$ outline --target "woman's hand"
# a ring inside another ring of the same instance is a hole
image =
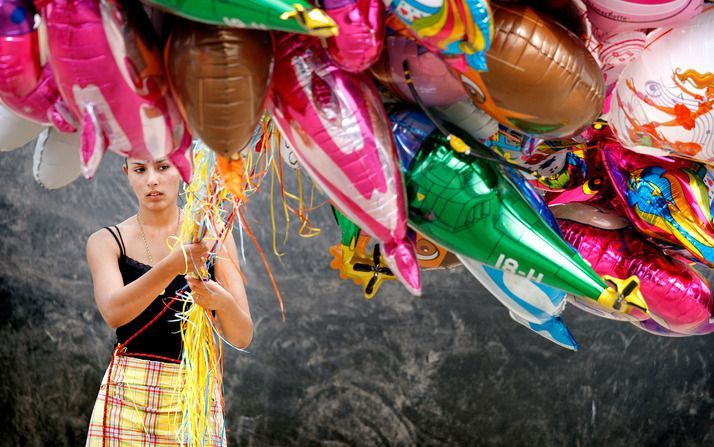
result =
[[[226,289],[216,282],[212,280],[201,280],[192,275],[186,275],[187,282],[191,290],[191,294],[195,303],[208,310],[214,310],[219,311],[225,309],[234,299],[232,295]]]
[[[185,274],[193,270],[197,267],[201,267],[205,266],[208,256],[214,241],[210,240],[204,240],[198,243],[184,244],[183,249],[177,248],[168,256],[168,261],[177,274]]]

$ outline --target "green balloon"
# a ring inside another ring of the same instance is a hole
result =
[[[328,37],[336,34],[336,24],[328,15],[305,0],[155,0],[147,0],[147,3],[189,19],[210,24],[244,28],[250,28],[310,34],[324,37]]]
[[[405,173],[410,225],[429,238],[452,251],[495,267],[562,290],[572,294],[598,300],[609,285],[564,241],[545,222],[523,197],[517,187],[502,172],[498,163],[455,152],[446,137],[437,130],[425,139]],[[473,148],[480,144],[470,139],[469,144]]]
[[[336,208],[331,206],[332,211],[335,218],[341,231],[341,244],[350,247],[354,241],[355,244],[361,233],[361,229]]]

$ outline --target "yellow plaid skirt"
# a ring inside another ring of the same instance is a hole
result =
[[[120,355],[115,356],[103,379],[91,418],[86,445],[88,447],[161,446],[177,446],[182,444],[177,436],[180,420],[180,408],[178,398],[179,364],[155,361]],[[214,447],[227,445],[225,437],[223,411],[220,390],[216,389],[211,400],[211,415],[210,430],[203,445]]]

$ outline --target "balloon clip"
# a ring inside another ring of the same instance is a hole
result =
[[[630,314],[635,307],[645,313],[649,314],[648,306],[640,290],[640,281],[638,277],[634,275],[624,280],[606,275],[602,278],[608,282],[611,286],[602,293],[598,301],[616,310]]]

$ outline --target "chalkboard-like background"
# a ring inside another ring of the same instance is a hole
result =
[[[330,270],[327,248],[339,239],[327,207],[312,215],[323,235],[307,240],[292,236],[282,259],[268,255],[287,306],[287,320],[283,323],[272,287],[256,251],[247,243],[245,269],[256,334],[249,353],[227,352],[225,363],[228,439],[231,446],[342,445],[500,445],[627,446],[714,445],[713,360],[712,337],[669,339],[652,336],[626,324],[598,319],[569,308],[563,316],[582,347],[578,354],[559,348],[511,321],[506,312],[464,269],[424,273],[423,297],[415,298],[394,282],[385,284],[375,299],[366,302],[359,289]],[[119,157],[108,155],[93,181],[79,180],[59,191],[45,191],[31,179],[31,149],[30,145],[0,157],[0,446],[83,446],[86,427],[102,374],[108,363],[113,336],[95,308],[84,253],[86,237],[98,228],[118,222],[135,212],[134,199],[121,173]],[[251,223],[266,253],[272,250],[267,190],[250,204]]]

